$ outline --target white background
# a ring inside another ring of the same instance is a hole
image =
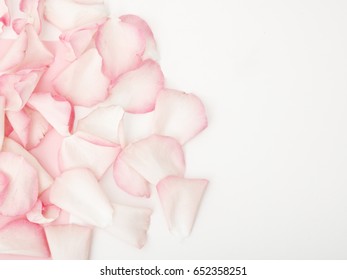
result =
[[[169,234],[155,196],[150,202],[140,202],[154,207],[148,243],[141,251],[117,241],[102,232],[96,233],[91,257],[101,259],[313,259],[346,259],[347,255],[347,19],[347,1],[325,1],[191,0],[108,0],[114,14],[131,13],[139,15],[149,22],[157,39],[161,57],[160,62],[167,80],[167,86],[198,94],[205,104],[209,119],[209,128],[185,146],[187,162],[187,177],[207,177],[210,182],[191,236],[182,242]]]

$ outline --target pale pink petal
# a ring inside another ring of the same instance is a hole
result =
[[[85,132],[96,136],[111,142],[114,143],[119,143],[118,131],[120,122],[123,118],[124,112],[122,108],[118,106],[110,106],[108,107],[101,107],[96,109],[84,118],[78,121],[77,130]]]
[[[0,207],[2,204],[6,199],[8,193],[9,179],[7,175],[1,171],[0,172]]]
[[[4,26],[9,26],[10,22],[10,18],[8,8],[5,0],[0,0],[0,26],[1,30]]]
[[[88,107],[96,104],[104,100],[107,96],[107,91],[109,84],[109,80],[102,74],[101,69],[102,61],[100,56],[95,48],[89,50],[81,56],[69,66],[53,81],[53,85],[57,92],[65,97],[75,105],[87,106]]]
[[[125,22],[121,22],[117,19],[110,19],[103,25],[102,25],[96,38],[96,45],[103,59],[103,71],[111,80],[115,80],[120,75],[138,67],[141,62],[141,55],[143,54],[145,47],[145,40],[143,35],[133,26]]]
[[[12,111],[8,111],[6,115],[13,129],[21,143],[24,147],[28,144],[29,136],[29,131],[30,119],[29,117],[24,110],[23,110],[16,112]]]
[[[145,197],[149,198],[151,193],[150,188],[150,184],[137,172],[126,163],[122,158],[122,153],[117,158],[114,165],[113,174],[115,180],[118,186],[126,192],[134,196]]]
[[[26,14],[26,22],[32,24],[34,27],[35,31],[39,34],[41,31],[41,20],[43,17],[43,10],[44,0],[21,0],[20,3],[20,10],[24,13]]]
[[[61,173],[59,165],[59,156],[61,147],[63,140],[63,136],[53,129],[51,129],[45,136],[42,140],[39,145],[29,151],[38,161],[52,177],[58,177]]]
[[[91,245],[92,235],[92,228],[71,224],[69,225],[57,225],[49,226],[45,227],[45,230],[50,250],[52,255],[52,259],[59,260],[86,260],[89,258],[89,254]]]
[[[24,110],[30,119],[28,130],[29,133],[28,142],[26,146],[27,149],[31,149],[37,146],[41,141],[49,130],[50,129],[50,125],[49,124],[43,116],[37,111],[31,109],[25,106]]]
[[[151,29],[147,23],[141,18],[135,15],[124,15],[120,17],[121,21],[132,25],[139,30],[140,34],[141,32],[145,38],[146,42],[146,47],[144,52],[142,56],[143,59],[150,59],[157,60],[159,55],[158,54],[156,43]]]
[[[52,222],[58,218],[60,213],[60,208],[54,205],[43,205],[41,201],[42,200],[37,200],[37,201],[33,207],[26,215],[27,219],[31,222],[39,224],[47,224]]]
[[[106,227],[105,230],[120,239],[140,249],[144,246],[147,240],[147,233],[150,223],[150,218],[153,211],[147,208],[134,207],[118,204],[113,204],[114,212],[113,217],[113,221],[112,226]]]
[[[198,97],[194,95],[172,90],[163,90],[158,97],[155,109],[155,127],[154,132],[157,134],[169,136],[177,139],[182,144],[187,142],[207,127],[208,123],[204,106]]]
[[[5,108],[6,110],[17,111],[21,110],[25,105],[28,100],[32,94],[40,78],[41,73],[34,71],[21,71],[14,74],[7,74],[0,76],[0,94],[6,98],[6,103]]]
[[[38,180],[37,171],[21,156],[12,153],[4,152],[0,152],[0,171],[6,175],[8,182],[7,193],[5,198],[0,206],[0,214],[8,216],[16,216],[24,214],[32,208],[38,197]]]
[[[5,138],[3,145],[2,151],[4,152],[8,152],[16,154],[21,156],[25,158],[25,159],[31,166],[35,168],[38,174],[39,186],[40,193],[46,189],[52,184],[53,180],[52,178],[47,172],[33,156],[25,149],[19,144],[12,140],[8,138]]]
[[[105,145],[101,142],[94,142],[94,143],[83,134],[79,132],[68,137],[64,139],[61,147],[60,156],[60,167],[62,171],[67,170],[73,168],[81,167],[90,169],[95,175],[99,180],[106,171],[111,165],[114,161],[120,151],[120,147],[117,145]]]
[[[70,131],[72,127],[74,113],[73,115],[73,108],[70,103],[63,98],[59,96],[53,96],[49,93],[41,93],[39,94],[33,94],[28,102],[33,108],[40,112],[43,116],[61,135],[66,136],[70,135]]]
[[[45,258],[50,256],[49,248],[48,247],[46,237],[44,231],[42,227],[36,224],[31,223],[28,221],[23,219],[19,219],[9,223],[0,229],[0,254],[4,254],[19,255],[37,257]]]
[[[102,19],[97,22],[89,23],[89,24],[72,29],[65,32],[60,35],[60,39],[64,42],[70,44],[76,56],[77,57],[81,56],[94,42],[93,39],[95,35],[95,34],[98,30],[99,26],[103,24],[106,20],[107,19]]]
[[[154,108],[157,96],[164,85],[164,77],[159,65],[155,62],[151,60],[147,60],[137,69],[124,74],[117,81],[111,90],[111,94],[104,104],[109,105],[118,105],[123,107],[126,112],[133,113],[144,113],[152,111]]]
[[[179,143],[173,138],[155,135],[154,135],[129,145],[120,154],[122,160],[130,167],[132,168],[152,184],[156,185],[160,180],[169,175],[183,176],[185,171],[185,162],[183,150]]]
[[[187,237],[190,233],[193,227],[194,223],[200,204],[202,198],[208,183],[208,181],[204,179],[189,179],[172,176],[169,176],[158,183],[157,189],[161,203],[167,222],[170,232],[180,237]]]
[[[44,14],[46,19],[51,23],[57,27],[62,30],[72,29],[77,27],[91,22],[96,21],[107,16],[107,12],[103,4],[98,4],[82,5],[77,3],[72,0],[46,0]]]
[[[102,190],[95,176],[87,169],[80,168],[76,169],[72,169],[64,172],[56,179],[51,188],[50,195],[50,200],[56,205],[66,211],[78,217],[87,223],[93,225],[100,227],[106,227],[112,223],[113,208],[104,192]]]
[[[1,150],[4,138],[5,132],[5,98],[2,96],[0,96],[0,150]]]
[[[27,48],[28,44],[27,35],[25,31],[24,31],[19,34],[19,35],[16,40],[12,42],[10,47],[8,49],[3,55],[0,60],[0,72],[6,71],[11,69],[17,66],[21,63],[25,56],[25,52]]]
[[[77,3],[84,4],[99,4],[104,3],[104,0],[73,0]]]

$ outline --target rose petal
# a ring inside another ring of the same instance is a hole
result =
[[[66,136],[70,135],[70,129],[72,128],[73,120],[73,109],[70,103],[63,98],[58,96],[53,96],[49,93],[41,93],[39,94],[35,94],[31,96],[28,102],[31,106],[41,113],[44,117],[61,135]]]
[[[146,44],[145,50],[142,56],[143,59],[149,59],[158,60],[158,53],[156,44],[153,33],[151,29],[147,23],[141,18],[135,15],[129,15],[122,15],[120,18],[121,21],[130,24],[139,30],[140,33],[143,34],[144,38],[145,38]]]
[[[102,25],[96,37],[96,46],[103,59],[103,71],[107,77],[108,77],[113,81],[120,75],[136,68],[141,62],[141,55],[143,54],[145,46],[145,41],[144,37],[136,28],[129,24],[124,22],[121,22],[117,19],[109,19],[106,23]]]
[[[18,111],[22,109],[32,94],[40,78],[41,74],[36,71],[21,71],[14,74],[7,74],[0,76],[0,94],[6,98],[6,105],[5,109],[12,111]]]
[[[60,208],[54,205],[47,205],[43,206],[41,200],[37,200],[37,201],[33,207],[26,215],[27,219],[31,222],[39,224],[47,224],[52,222],[58,218],[60,213]]]
[[[164,87],[164,78],[159,65],[155,62],[151,60],[147,60],[137,69],[129,72],[121,76],[111,90],[111,94],[104,104],[109,105],[118,105],[123,107],[126,112],[133,113],[144,113],[152,111],[154,108],[159,91]]]
[[[0,26],[1,30],[4,26],[9,26],[10,22],[10,18],[7,5],[5,0],[0,0]]]
[[[6,199],[8,192],[9,180],[8,176],[4,173],[0,171],[0,207]]]
[[[158,182],[157,189],[161,203],[167,222],[170,232],[180,237],[187,237],[191,232],[197,213],[203,195],[208,183],[208,181],[204,179],[189,179],[172,176],[170,176]]]
[[[5,98],[2,96],[0,96],[0,150],[1,150],[4,138],[5,132]]]
[[[29,132],[28,143],[26,147],[27,149],[31,149],[37,146],[44,137],[49,130],[50,126],[44,117],[37,111],[31,109],[25,106],[24,110],[29,118],[30,118],[30,121],[28,129]]]
[[[192,94],[185,94],[185,93],[172,90],[164,90],[159,94],[155,109],[155,127],[154,132],[161,135],[170,136],[178,140],[182,144],[186,143],[200,132],[206,128],[208,124],[204,106],[198,97]]]
[[[152,210],[145,208],[134,207],[117,204],[113,204],[114,212],[113,217],[113,221],[112,226],[106,227],[105,230],[120,239],[140,249],[144,246],[147,240],[147,233],[150,223],[150,219],[152,212]]]
[[[41,20],[43,17],[43,9],[44,1],[42,0],[21,0],[20,3],[20,10],[24,13],[26,14],[26,22],[32,24],[34,27],[35,31],[39,34],[41,31]]]
[[[37,257],[45,258],[50,256],[49,248],[48,247],[47,242],[44,231],[42,227],[36,224],[31,223],[24,219],[20,219],[11,222],[6,225],[0,229],[0,254],[4,254],[19,255]]]
[[[111,106],[105,107],[97,108],[84,118],[78,121],[77,130],[85,132],[90,134],[104,139],[113,143],[119,143],[118,131],[120,122],[123,118],[124,112],[122,108],[118,106]]]
[[[104,100],[107,96],[107,89],[109,85],[109,81],[101,72],[101,67],[102,61],[100,56],[95,48],[89,50],[81,56],[69,66],[53,81],[53,85],[57,92],[65,97],[75,105],[88,106],[94,105]]]
[[[46,19],[51,23],[57,27],[62,30],[72,29],[90,22],[96,21],[107,16],[107,12],[104,5],[100,4],[81,5],[71,0],[46,0],[44,14]]]
[[[125,162],[122,158],[122,153],[117,158],[114,165],[113,174],[115,180],[118,186],[130,195],[142,197],[150,197],[151,192],[149,183],[138,173]]]
[[[71,225],[57,225],[49,226],[45,227],[46,236],[53,259],[58,260],[84,260],[88,259],[90,250],[92,236],[92,232],[91,228],[77,225],[69,224]]]
[[[30,150],[30,152],[38,161],[52,177],[58,177],[61,173],[59,165],[59,157],[61,146],[63,141],[63,137],[55,130],[51,129],[45,136],[38,146]]]
[[[149,182],[156,185],[160,180],[169,175],[183,176],[185,169],[185,163],[184,154],[182,148],[177,141],[172,138],[157,135],[153,135],[145,139],[136,142],[127,146],[119,155],[124,162],[142,176]],[[126,189],[130,189],[130,186]]]
[[[77,3],[84,4],[99,4],[104,3],[104,0],[73,0]]]
[[[120,147],[117,145],[106,145],[102,142],[94,142],[94,143],[84,136],[87,136],[79,132],[75,134],[65,138],[62,143],[60,154],[60,166],[61,170],[67,170],[72,168],[81,167],[87,168],[93,172],[98,179],[100,179],[115,160],[117,156],[120,151]]]
[[[50,199],[54,204],[66,211],[84,220],[86,223],[100,227],[106,227],[112,223],[113,208],[92,172],[87,169],[80,168],[76,169],[72,169],[64,172],[56,179],[51,188]]]
[[[8,216],[16,216],[24,214],[32,208],[37,199],[38,193],[38,182],[37,171],[21,156],[12,153],[4,152],[0,152],[0,169],[7,177],[9,181],[7,188],[7,192],[6,197],[0,207],[0,214]]]
[[[26,114],[24,110],[22,110],[18,112],[14,112],[8,111],[6,115],[16,135],[20,141],[20,142],[24,147],[28,144],[29,134],[30,117]]]
[[[31,166],[35,168],[38,173],[39,187],[40,193],[46,189],[52,184],[53,180],[52,178],[47,172],[33,156],[26,150],[20,145],[14,141],[8,138],[5,138],[3,143],[3,147],[2,151],[5,152],[10,152],[21,156],[25,158],[26,161],[30,163]]]

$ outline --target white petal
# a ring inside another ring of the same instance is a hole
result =
[[[82,5],[70,0],[45,0],[45,9],[44,13],[46,19],[54,25],[62,30],[72,29],[90,22],[98,20],[107,16],[107,12],[103,4],[98,4]]]
[[[112,223],[113,208],[92,172],[87,169],[79,168],[77,169],[72,169],[64,172],[56,179],[51,188],[50,197],[51,202],[66,211],[78,217],[87,223],[93,225],[100,227],[106,227]]]
[[[187,237],[191,232],[203,195],[208,183],[208,181],[204,179],[189,179],[172,176],[169,176],[158,183],[157,189],[161,203],[168,225],[170,232],[180,237]]]
[[[34,206],[26,215],[27,218],[30,222],[40,224],[47,224],[52,222],[58,218],[60,213],[60,209],[57,206],[53,205],[47,205],[43,206],[43,203],[38,199]]]
[[[182,148],[178,142],[172,138],[155,135],[154,135],[129,145],[122,151],[120,155],[125,162],[148,181],[153,184],[156,185],[160,180],[169,175],[183,176],[185,169],[185,163],[184,154]]]
[[[147,233],[150,223],[150,217],[152,213],[152,210],[145,208],[134,207],[117,204],[113,204],[114,209],[113,220],[112,226],[106,227],[105,230],[120,239],[138,248],[142,248],[145,244],[147,240]]]
[[[45,230],[50,250],[52,255],[52,259],[59,260],[84,260],[88,259],[90,250],[92,235],[92,229],[87,227],[76,225],[71,224],[69,225],[54,225],[45,227]]]
[[[77,130],[79,131],[83,131],[114,143],[119,143],[118,131],[120,122],[122,119],[124,114],[124,110],[118,106],[111,106],[107,107],[102,107],[96,109],[84,118],[78,121]]]
[[[75,105],[79,105],[88,107],[96,104],[104,100],[107,96],[107,91],[109,84],[109,80],[102,74],[101,69],[102,61],[100,56],[95,48],[89,50],[71,64],[53,81],[53,86],[58,93],[64,96]]]
[[[164,90],[159,94],[155,109],[155,128],[154,132],[161,135],[170,136],[177,139],[182,144],[187,142],[207,127],[207,119],[204,106],[198,97],[194,95],[172,90]]]
[[[120,147],[117,145],[105,145],[102,141],[96,142],[90,141],[91,139],[86,138],[84,134],[79,132],[64,139],[61,147],[60,156],[60,167],[62,171],[67,170],[73,168],[82,167],[90,169],[95,175],[99,180],[115,160],[117,156],[120,151]]]

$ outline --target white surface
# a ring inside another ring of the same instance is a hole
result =
[[[100,232],[96,233],[92,258],[141,259],[322,259],[329,258],[338,259],[347,257],[347,44],[347,1],[307,1],[161,0],[109,0],[115,7],[114,14],[132,13],[142,16],[151,26],[157,39],[161,55],[161,64],[169,87],[197,93],[205,103],[208,112],[210,124],[208,129],[186,145],[187,176],[208,178],[210,183],[191,237],[183,241],[177,240],[168,233],[155,195],[152,201],[141,201],[141,203],[155,206],[147,245],[141,250],[134,249]],[[109,192],[118,192],[108,186]]]

